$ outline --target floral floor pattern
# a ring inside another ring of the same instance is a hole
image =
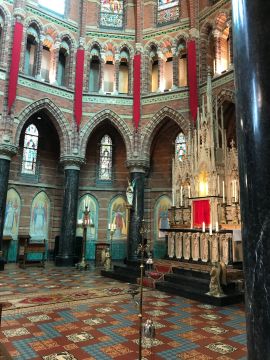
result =
[[[128,293],[126,284],[100,277],[98,271],[93,270],[80,272],[74,269],[56,268],[47,264],[45,269],[28,268],[24,271],[9,263],[4,272],[0,272],[0,298],[12,303],[11,307],[3,308],[0,336],[0,344],[5,347],[12,359],[19,360],[43,359],[48,360],[138,360],[139,324],[138,309]],[[155,339],[143,338],[143,360],[178,360],[225,360],[246,359],[245,316],[243,306],[216,307],[159,292],[155,290],[144,289],[143,322],[147,319],[153,320],[156,330]]]

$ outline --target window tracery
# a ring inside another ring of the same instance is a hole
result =
[[[99,180],[111,181],[112,179],[112,140],[109,135],[104,135],[101,140],[100,149],[99,170]]]
[[[35,125],[31,124],[26,128],[25,133],[24,141],[23,156],[22,169],[22,173],[25,174],[35,175],[36,173],[37,156],[38,144],[39,134],[37,129]]]
[[[175,143],[175,150],[176,156],[179,161],[183,161],[184,158],[186,154],[186,141],[185,136],[181,131],[176,138]]]

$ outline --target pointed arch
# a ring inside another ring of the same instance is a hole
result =
[[[152,119],[147,125],[144,130],[144,135],[142,139],[142,150],[143,154],[149,154],[151,145],[154,138],[158,130],[163,123],[165,118],[169,118],[178,124],[180,129],[183,131],[184,135],[187,135],[191,125],[189,120],[175,110],[166,106],[160,110],[154,115]]]
[[[89,137],[96,127],[104,121],[108,121],[118,130],[122,137],[125,144],[127,155],[131,153],[131,138],[132,134],[128,126],[117,114],[110,110],[102,110],[94,116],[93,120],[88,121],[86,125],[82,128],[80,132],[81,146],[81,154],[85,155],[87,144]]]
[[[19,141],[20,137],[23,127],[26,122],[31,116],[39,111],[44,110],[48,113],[50,118],[56,129],[59,137],[60,147],[60,152],[61,156],[62,156],[70,151],[71,147],[69,134],[71,131],[70,126],[68,122],[65,118],[62,112],[57,105],[54,104],[49,98],[44,98],[34,102],[22,110],[18,117],[19,124],[17,128],[14,140],[14,144],[19,147]]]
[[[217,96],[217,101],[218,107],[222,105],[223,102],[227,100],[228,101],[234,103],[235,103],[235,92],[233,90],[229,89],[223,89]]]

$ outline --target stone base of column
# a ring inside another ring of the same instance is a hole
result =
[[[56,256],[55,259],[55,266],[63,266],[63,267],[67,266],[67,267],[71,266],[75,266],[75,264],[79,262],[79,257],[77,256]]]

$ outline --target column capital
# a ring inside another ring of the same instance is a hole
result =
[[[74,170],[80,170],[81,166],[84,164],[85,160],[83,157],[75,155],[64,155],[60,158],[60,162],[64,169],[65,170],[73,169]]]
[[[128,159],[126,162],[127,167],[129,168],[130,172],[139,172],[143,173],[147,172],[150,166],[150,160],[148,159]]]
[[[9,143],[5,143],[3,142],[1,143],[0,144],[0,159],[5,159],[10,161],[13,156],[17,154],[18,148],[14,145]]]

